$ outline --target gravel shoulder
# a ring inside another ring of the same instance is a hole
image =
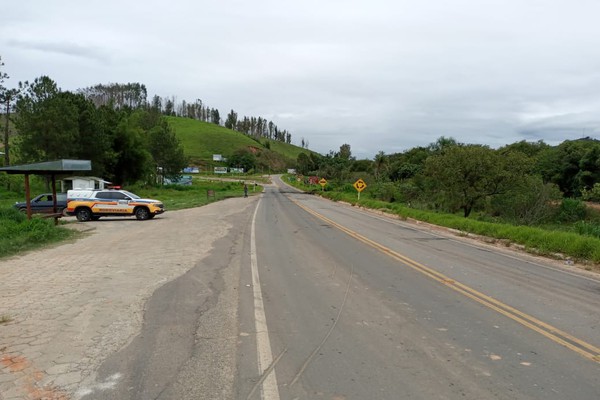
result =
[[[0,315],[9,321],[0,324],[0,400],[27,399],[68,400],[78,398],[76,394],[81,385],[91,380],[99,365],[111,355],[131,342],[141,329],[145,304],[156,289],[183,275],[210,255],[216,241],[226,236],[231,229],[232,216],[256,206],[254,199],[235,198],[188,210],[170,211],[149,221],[139,221],[128,218],[104,218],[96,222],[80,223],[74,222],[70,227],[84,231],[83,237],[73,241],[0,261]]]

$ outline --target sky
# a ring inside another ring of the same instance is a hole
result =
[[[294,145],[307,141],[309,148],[323,154],[349,143],[356,158],[373,158],[378,152],[395,153],[435,142],[440,136],[451,137],[462,143],[483,144],[495,148],[523,140],[554,144],[589,136],[600,140],[600,0],[587,0],[234,0],[193,1],[117,0],[26,0],[3,5],[0,15],[0,55],[10,78],[4,86],[15,87],[17,83],[47,74],[64,90],[75,90],[101,83],[145,83],[149,94],[192,102],[198,99],[219,111],[223,119],[232,108],[241,116],[260,116],[291,132]]]

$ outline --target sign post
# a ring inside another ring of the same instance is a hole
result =
[[[323,192],[324,190],[325,185],[326,187],[327,181],[325,178],[321,178],[319,181],[320,186],[321,184],[322,190]]]
[[[353,185],[356,190],[357,190],[358,194],[358,200],[360,200],[360,194],[367,186],[365,182],[361,179],[358,179]]]

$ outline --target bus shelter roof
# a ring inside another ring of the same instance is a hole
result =
[[[62,160],[51,161],[36,163],[1,167],[0,170],[9,174],[27,174],[50,175],[87,171],[91,171],[91,160],[86,160],[60,159]]]

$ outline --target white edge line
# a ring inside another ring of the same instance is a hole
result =
[[[255,236],[255,222],[260,202],[259,198],[252,221],[251,236],[251,247],[250,252],[253,292],[254,296],[254,308],[257,350],[259,375],[262,375],[266,371],[273,361],[272,353],[267,324],[258,270]],[[261,398],[264,400],[280,400],[275,370],[273,369],[263,382],[261,390]]]

